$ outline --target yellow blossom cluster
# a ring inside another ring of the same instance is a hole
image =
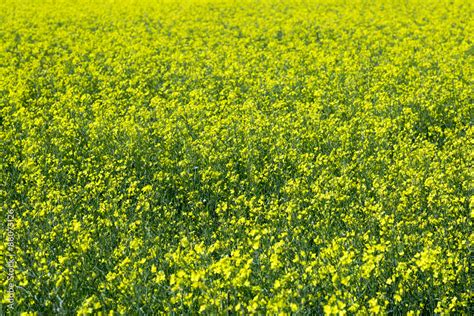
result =
[[[366,315],[371,314],[469,314],[472,310],[473,189],[474,133],[473,122],[474,2],[465,0],[107,0],[1,0],[0,5],[0,213],[4,226],[0,248],[0,295],[3,311],[27,315],[288,314]]]

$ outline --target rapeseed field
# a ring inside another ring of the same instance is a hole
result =
[[[473,175],[474,147],[473,66],[474,2],[467,0],[259,0],[140,0],[1,0],[0,5],[0,202],[2,226],[1,261],[1,314],[24,315],[150,315],[165,314],[392,315],[473,314]]]

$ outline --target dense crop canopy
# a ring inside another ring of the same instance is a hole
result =
[[[175,1],[1,0],[0,7],[0,215],[4,224],[0,252],[2,309],[43,314],[106,314],[113,315],[225,313],[372,314],[469,313],[472,301],[472,247],[474,134],[473,130],[473,1],[397,0],[232,1],[206,0]],[[10,306],[11,284],[15,302]]]

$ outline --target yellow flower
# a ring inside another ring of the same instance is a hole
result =
[[[373,298],[369,300],[370,312],[375,314],[379,314],[381,312],[381,308],[379,304],[378,305],[378,300],[375,298]]]

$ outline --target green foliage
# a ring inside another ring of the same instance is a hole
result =
[[[90,314],[129,315],[165,313],[310,314],[386,314],[469,313],[473,284],[469,260],[472,254],[473,99],[473,7],[471,1],[346,1],[208,0],[173,1],[3,0],[0,4],[0,194],[2,221],[12,209],[15,214],[15,311],[37,314]],[[7,263],[2,259],[1,287],[4,310],[8,301]],[[4,259],[7,253],[7,231],[3,231],[0,251]]]

